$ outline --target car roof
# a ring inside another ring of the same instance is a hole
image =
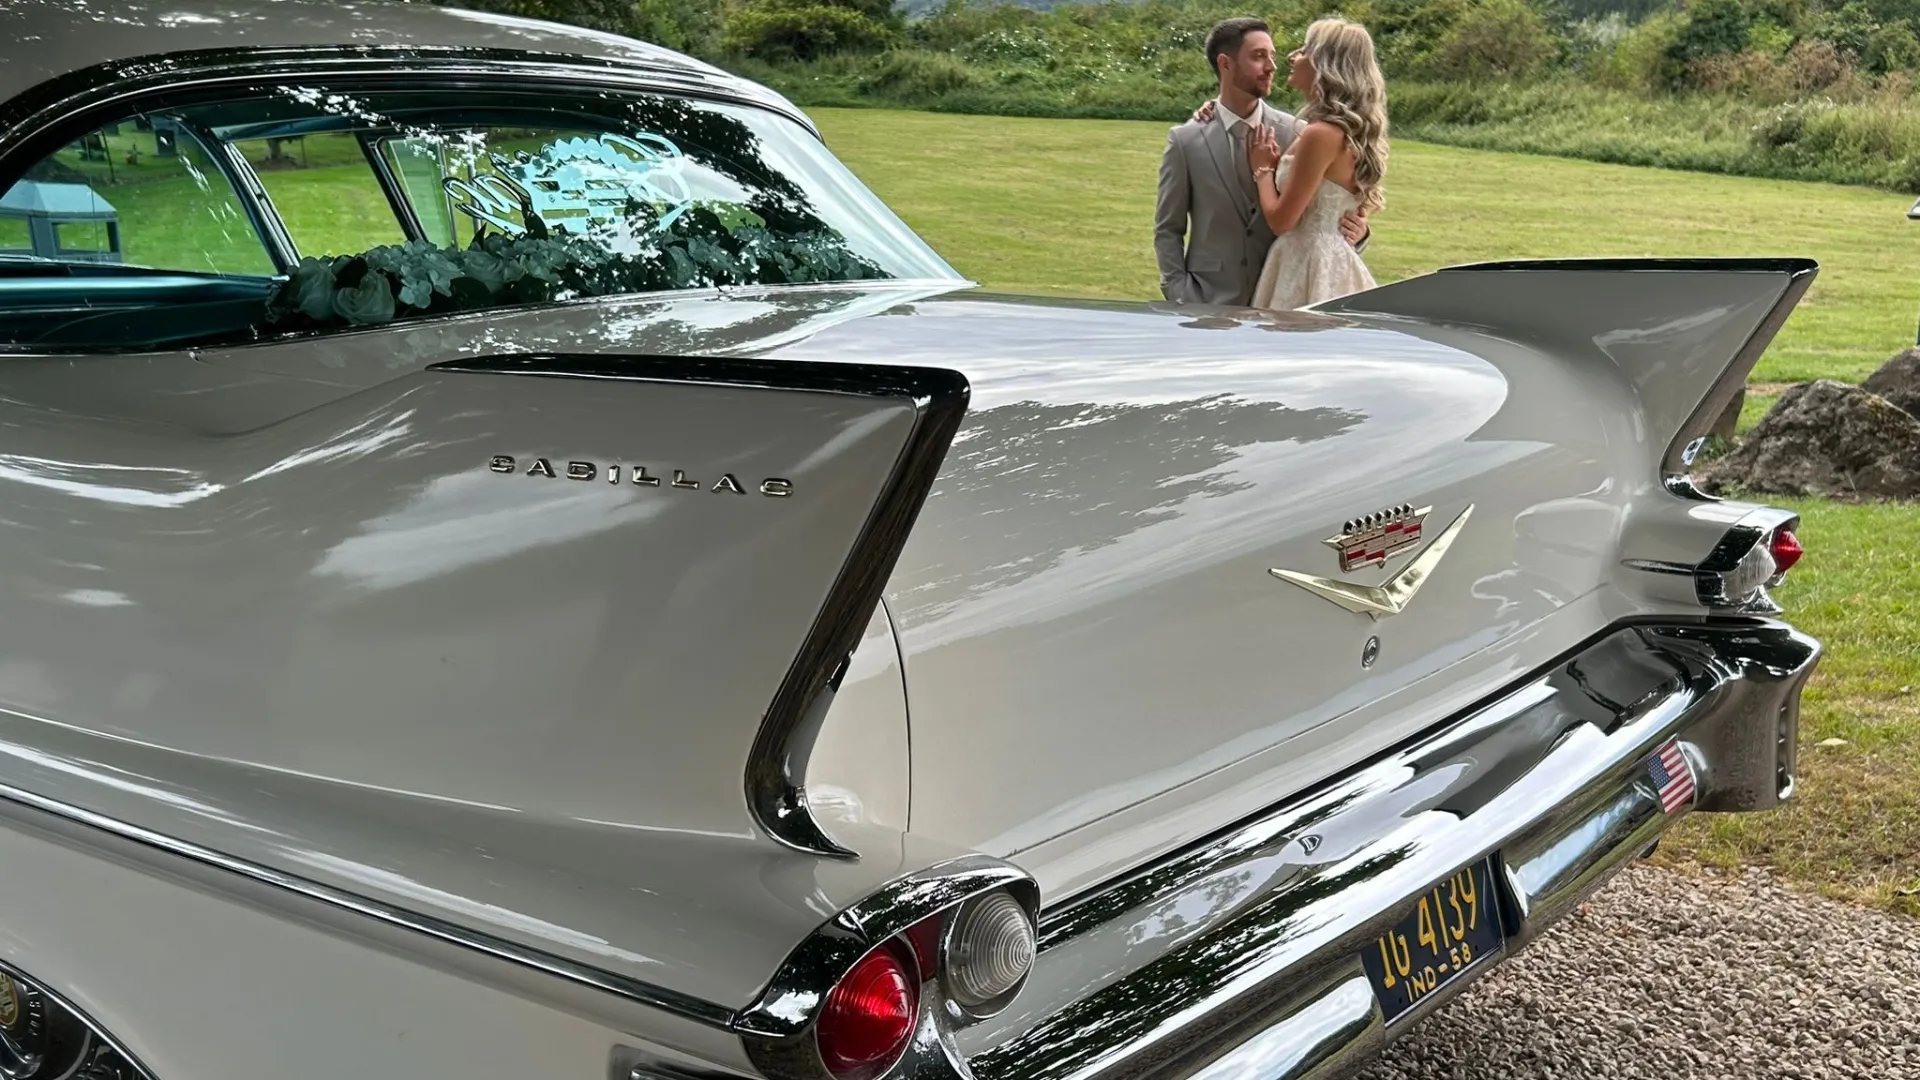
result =
[[[772,91],[680,53],[613,34],[518,17],[417,3],[380,0],[0,0],[0,95],[0,106],[43,82],[108,62],[203,50],[278,49],[293,47],[462,48],[509,50],[616,65],[638,71],[650,71],[798,111]]]

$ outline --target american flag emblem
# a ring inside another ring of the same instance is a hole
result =
[[[1345,522],[1342,532],[1322,542],[1339,551],[1341,572],[1349,572],[1368,565],[1384,565],[1389,558],[1420,543],[1423,533],[1423,520],[1431,511],[1431,506],[1417,509],[1410,504],[1403,504]]]
[[[1648,774],[1665,813],[1670,814],[1693,799],[1696,789],[1692,770],[1676,740],[1669,740],[1656,751],[1648,765]]]

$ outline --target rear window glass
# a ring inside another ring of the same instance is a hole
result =
[[[218,103],[127,117],[57,151],[11,186],[0,222],[0,336],[13,345],[151,347],[361,327],[489,308],[691,288],[958,276],[803,128],[763,109],[645,94],[399,91],[360,95],[315,86],[277,86]],[[117,318],[101,318],[108,295]]]

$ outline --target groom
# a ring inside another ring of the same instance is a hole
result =
[[[1247,136],[1256,124],[1272,129],[1283,153],[1304,125],[1297,117],[1266,105],[1279,62],[1268,25],[1258,18],[1244,17],[1223,20],[1207,35],[1206,55],[1218,78],[1219,92],[1213,118],[1203,123],[1191,119],[1170,131],[1160,169],[1154,235],[1162,291],[1167,300],[1237,306],[1249,303],[1274,236],[1262,215],[1248,157]],[[1341,229],[1348,241],[1363,249],[1369,230],[1364,215],[1350,212],[1342,218]]]

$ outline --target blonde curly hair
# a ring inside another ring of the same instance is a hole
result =
[[[1313,89],[1299,116],[1306,122],[1324,121],[1340,129],[1347,137],[1355,155],[1354,178],[1362,206],[1370,213],[1385,207],[1383,181],[1388,157],[1386,89],[1370,35],[1360,24],[1335,16],[1314,21],[1307,30],[1302,49],[1314,68]]]

